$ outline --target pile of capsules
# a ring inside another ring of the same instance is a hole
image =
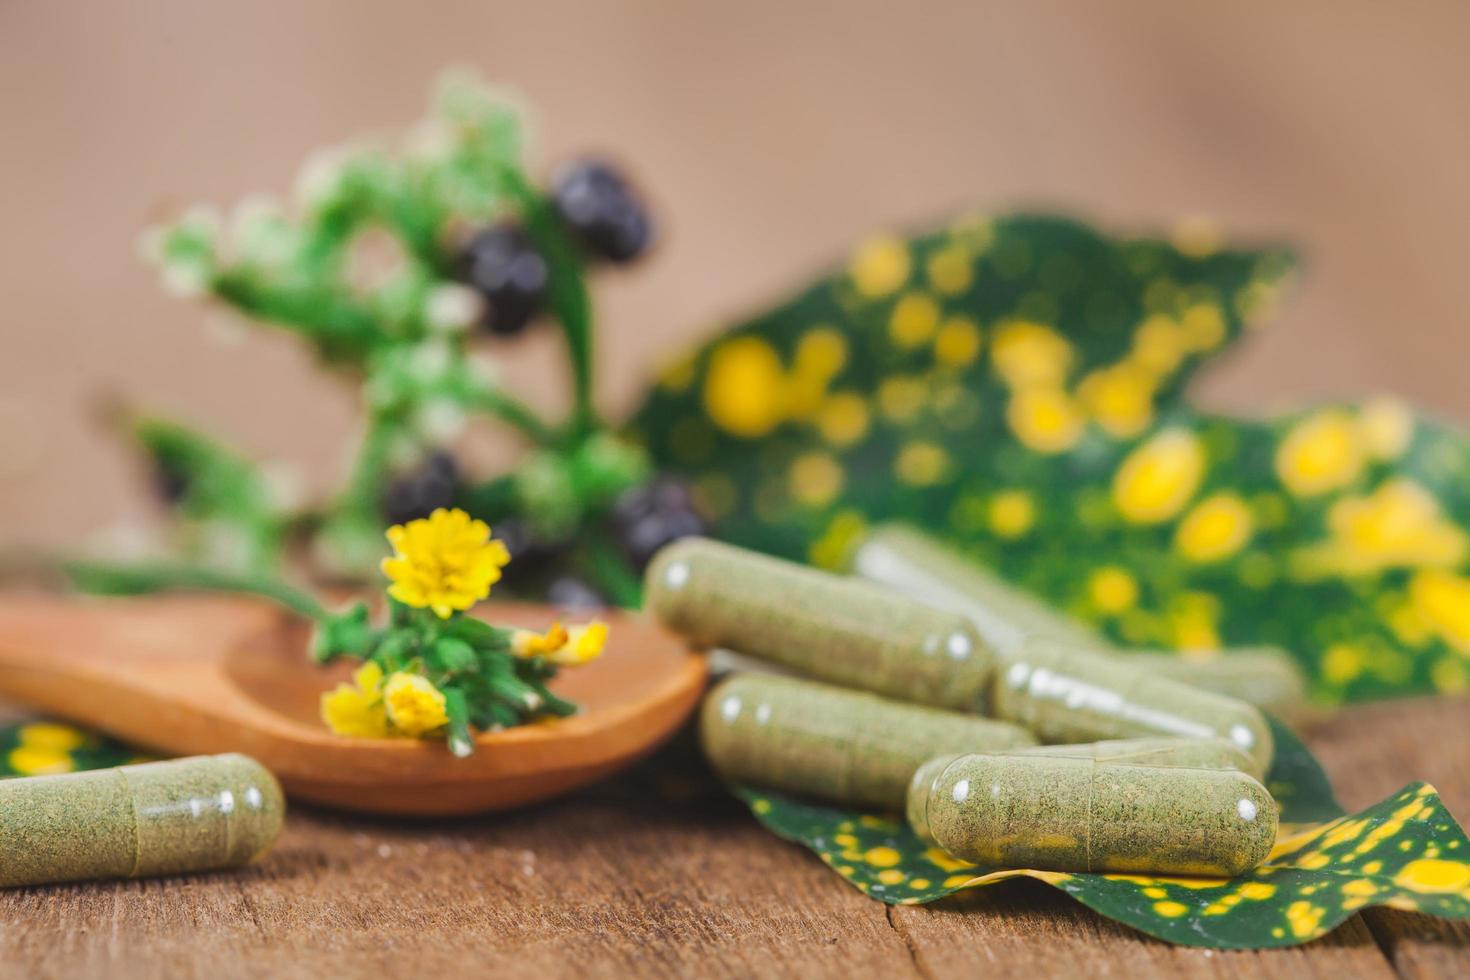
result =
[[[1279,808],[1262,783],[1273,757],[1272,731],[1255,703],[1220,691],[1233,690],[1279,708],[1301,696],[1300,678],[1279,651],[1253,651],[1219,661],[1232,666],[1184,683],[1169,677],[1171,658],[1110,652],[1099,640],[913,531],[890,527],[871,534],[853,553],[854,577],[820,571],[701,538],[686,538],[662,550],[647,570],[647,606],[662,623],[699,648],[731,651],[789,673],[737,672],[717,685],[704,703],[700,727],[704,751],[727,780],[855,806],[905,813],[918,836],[961,860],[996,867],[1234,877],[1264,861],[1276,838]]]

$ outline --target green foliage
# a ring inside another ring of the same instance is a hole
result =
[[[1323,408],[1261,422],[1200,413],[1180,398],[1188,378],[1274,309],[1292,265],[1285,251],[1220,249],[1201,243],[1109,238],[1067,219],[1020,215],[961,221],[908,240],[880,235],[859,247],[850,262],[791,299],[728,330],[667,366],[630,426],[658,466],[689,475],[716,517],[715,535],[760,550],[837,569],[867,526],[898,519],[924,529],[1127,647],[1175,649],[1271,644],[1298,657],[1321,700],[1347,700],[1470,686],[1470,494],[1470,444],[1461,433],[1418,419],[1391,399]]]
[[[735,790],[762,823],[780,836],[804,845],[865,894],[890,904],[921,904],[1021,874],[1044,881],[1104,915],[1171,943],[1218,948],[1266,948],[1300,944],[1325,934],[1362,907],[1380,905],[1454,918],[1470,918],[1470,842],[1428,784],[1414,784],[1358,814],[1344,815],[1316,761],[1288,729],[1274,724],[1279,754],[1267,781],[1282,805],[1283,830],[1269,859],[1258,869],[1235,879],[1178,878],[1169,876],[1071,873],[983,868],[961,862],[921,842],[903,822],[888,815],[861,814],[748,788]]]

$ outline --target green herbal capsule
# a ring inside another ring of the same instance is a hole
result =
[[[1304,676],[1289,654],[1276,648],[1256,647],[1229,650],[1205,660],[1148,652],[1114,651],[1105,639],[935,539],[903,525],[891,524],[875,528],[853,552],[849,565],[853,573],[911,598],[971,617],[986,644],[1000,653],[1015,653],[1029,636],[1043,636],[1110,653],[1130,666],[1143,666],[1158,676],[1243,700],[1282,718],[1297,719],[1309,714]]]
[[[1259,710],[1244,702],[1164,679],[1147,670],[1121,664],[1106,654],[1035,636],[1025,642],[1017,653],[1001,656],[988,704],[994,716],[1024,726],[1046,743],[1069,743],[1159,735],[1223,739],[1248,753],[1260,771],[1269,771],[1274,749],[1270,730]]]
[[[0,887],[99,878],[128,878],[237,867],[263,855],[276,838],[283,820],[285,799],[275,778],[256,761],[240,754],[196,757],[69,774],[0,780]]]
[[[909,818],[926,827],[935,844],[957,858],[986,866],[1077,872],[1118,872],[1235,877],[1257,866],[1267,857],[1276,838],[1278,807],[1262,785],[1246,774],[1231,770],[1143,766],[1084,758],[974,754],[950,759],[928,785],[915,784]]]
[[[1221,739],[1200,739],[1180,737],[1154,737],[1148,738],[1108,740],[1098,742],[1039,746],[1005,750],[1007,755],[1101,759],[1120,764],[1212,769],[1231,769],[1245,773],[1260,781],[1263,775],[1255,759],[1237,747]],[[933,782],[956,756],[939,756],[927,761],[915,771],[908,797],[910,823],[921,838],[933,843],[925,821],[923,806]]]
[[[1284,720],[1295,722],[1308,719],[1313,713],[1308,702],[1305,679],[1298,664],[1286,651],[1273,647],[1233,648],[1205,658],[1185,658],[1166,652],[1127,651],[1114,654],[1121,662],[1150,671],[1165,678],[1242,700]]]
[[[645,595],[655,617],[696,645],[727,648],[779,663],[800,673],[845,686],[862,688],[903,700],[958,710],[974,710],[983,698],[994,659],[966,617],[918,603],[849,577],[839,576],[706,539],[685,538],[661,550],[648,569]]]
[[[1034,744],[1034,738],[1016,726],[971,716],[886,700],[873,695],[791,678],[759,674],[736,674],[717,685],[705,700],[701,717],[701,740],[708,759],[725,779],[858,806],[871,806],[898,813],[903,810],[910,780],[920,764],[938,754],[1005,750]]]

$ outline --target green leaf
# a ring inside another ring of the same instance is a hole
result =
[[[431,646],[431,658],[438,662],[434,665],[441,671],[455,673],[477,669],[479,659],[473,646],[463,640],[452,636],[441,636]]]
[[[165,484],[179,493],[177,506],[190,531],[186,545],[190,553],[220,567],[240,571],[263,572],[274,569],[280,557],[284,538],[284,516],[272,501],[268,485],[255,464],[236,451],[182,425],[158,418],[144,417],[133,422],[132,434]]]
[[[890,904],[922,904],[971,888],[1022,875],[1044,880],[1104,915],[1172,943],[1219,948],[1263,948],[1294,945],[1323,935],[1363,906],[1380,905],[1454,918],[1470,918],[1470,842],[1428,784],[1412,784],[1383,802],[1351,816],[1344,816],[1313,757],[1278,725],[1278,756],[1267,782],[1282,804],[1283,828],[1272,854],[1260,868],[1233,880],[982,868],[958,861],[920,841],[904,823],[889,816],[857,813],[745,787],[734,789],[762,824],[783,838],[805,845],[862,892]]]
[[[1275,645],[1294,654],[1323,702],[1470,687],[1470,439],[1418,417],[1391,399],[1330,406],[1259,423],[1198,412],[1181,399],[1187,379],[1269,314],[1290,275],[1291,257],[1282,250],[1182,250],[1160,239],[1111,239],[1072,221],[1017,214],[988,220],[966,219],[908,240],[881,235],[859,246],[851,261],[792,299],[738,325],[666,367],[630,426],[658,467],[688,475],[713,515],[715,536],[756,549],[837,569],[868,526],[897,519],[918,526],[1126,647],[1167,649]]]

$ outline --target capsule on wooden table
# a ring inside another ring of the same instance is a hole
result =
[[[1309,720],[1317,712],[1309,705],[1305,678],[1299,666],[1289,653],[1275,646],[1232,648],[1205,657],[1183,656],[1171,652],[1127,651],[1114,654],[1122,663],[1150,671],[1161,677],[1229,696],[1252,704],[1284,721],[1298,723]]]
[[[885,524],[872,529],[852,552],[848,568],[855,574],[896,593],[971,618],[985,643],[998,652],[1016,651],[1028,636],[1040,635],[1100,648],[1106,642],[1087,627],[1012,585],[954,549],[921,532],[900,524]]]
[[[68,774],[0,780],[0,887],[101,878],[129,878],[238,867],[262,856],[276,839],[284,817],[284,798],[277,780],[261,764],[241,754],[195,757]]]
[[[1289,653],[1269,646],[1224,650],[1206,659],[1151,652],[1118,650],[1083,624],[1016,587],[937,539],[902,524],[887,524],[873,529],[851,554],[850,567],[853,573],[908,597],[969,616],[988,645],[999,653],[1015,653],[1029,636],[1047,637],[1112,654],[1128,665],[1145,667],[1159,676],[1245,701],[1286,720],[1309,718],[1304,677]]]
[[[894,813],[903,811],[910,781],[919,765],[938,754],[1009,750],[1035,744],[1035,739],[1021,728],[983,718],[886,700],[878,696],[793,678],[759,674],[735,674],[717,685],[705,700],[700,722],[702,747],[713,766],[725,779],[855,806],[877,807]]]
[[[1268,855],[1276,838],[1278,806],[1259,781],[1234,770],[1130,765],[1107,760],[1057,756],[972,754],[951,759],[927,785],[915,781],[908,811],[939,848],[959,859],[986,866],[1077,872],[1116,872],[1203,876],[1236,876],[1258,866]]]
[[[1087,743],[1047,745],[1004,750],[1006,755],[1065,757],[1106,760],[1112,763],[1186,768],[1231,769],[1245,773],[1260,781],[1263,776],[1255,759],[1234,745],[1218,738],[1152,737],[1146,738],[1109,740]],[[930,785],[957,756],[937,756],[927,761],[915,771],[908,797],[910,806],[927,799]],[[918,812],[908,811],[910,824],[920,837],[933,844],[921,806]]]
[[[1000,657],[989,700],[990,714],[1031,730],[1044,743],[1071,743],[1161,735],[1224,739],[1251,755],[1260,771],[1269,772],[1274,747],[1270,729],[1259,710],[1241,701],[1164,679],[1148,671],[1119,663],[1107,654],[1040,637],[1029,638],[1017,652]]]
[[[956,710],[977,710],[992,672],[993,656],[966,617],[915,602],[854,578],[832,574],[703,538],[685,538],[661,550],[647,570],[645,595],[649,609],[663,623],[699,647],[723,647],[781,664],[802,674],[844,686],[861,688],[894,698]]]

